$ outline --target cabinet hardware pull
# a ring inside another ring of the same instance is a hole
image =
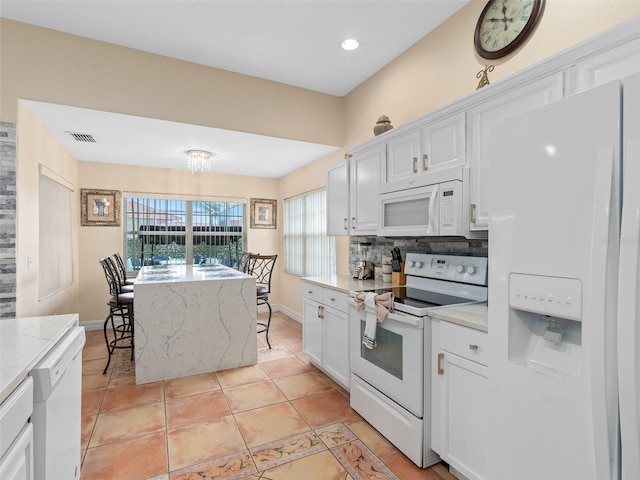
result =
[[[413,157],[413,173],[417,173],[417,157]]]
[[[324,306],[320,306],[320,310],[321,314],[320,313],[320,318],[322,319],[326,318],[324,316]]]
[[[344,218],[344,229],[347,230],[348,228],[348,223],[347,225],[348,219],[346,218]]]
[[[437,374],[439,375],[443,375],[444,373],[444,371],[442,367],[442,362],[444,355],[443,353],[439,353],[437,357]]]
[[[423,154],[423,171],[427,171],[428,169],[427,161],[428,159],[428,154]]]
[[[334,302],[336,299],[334,298],[330,298],[330,301]]]
[[[352,229],[356,229],[356,225],[355,223],[356,217],[352,217]]]
[[[478,349],[478,345],[474,344],[470,344],[469,347],[470,349],[475,351],[476,350]]]
[[[473,203],[470,205],[471,209],[471,215],[470,222],[474,224],[476,223],[475,212],[476,214],[476,205],[477,204]]]
[[[310,290],[309,289],[308,294],[311,294],[314,293]]]

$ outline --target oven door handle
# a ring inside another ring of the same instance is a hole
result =
[[[393,312],[390,312],[386,318],[389,319],[418,328],[420,328],[422,324],[423,317],[418,317],[409,315],[405,315]],[[354,298],[349,298],[348,303],[355,307],[356,304]],[[368,311],[375,315],[375,312],[365,307],[365,309],[361,312]],[[356,313],[361,313],[360,311]]]

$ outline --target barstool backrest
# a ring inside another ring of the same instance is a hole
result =
[[[250,254],[250,270],[249,274],[253,276],[256,280],[257,285],[266,288],[266,293],[270,293],[271,281],[274,266],[278,255],[266,255]]]
[[[103,269],[107,283],[109,288],[109,292],[111,296],[115,297],[116,303],[118,300],[118,296],[122,293],[121,288],[121,283],[113,260],[109,257],[101,258],[99,262]]]

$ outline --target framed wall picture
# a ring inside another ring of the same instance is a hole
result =
[[[81,189],[81,226],[120,226],[120,199],[121,195],[120,191],[115,190]]]
[[[252,198],[250,201],[250,228],[258,228],[275,229],[277,222],[277,201],[268,199],[256,199]]]

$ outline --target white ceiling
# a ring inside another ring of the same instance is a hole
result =
[[[345,95],[424,36],[470,0],[252,0],[0,0],[0,16],[11,19],[102,41],[339,96]],[[172,168],[186,166],[185,151],[190,148],[210,149],[217,153],[212,167],[215,172],[280,177],[335,150],[333,147],[137,117],[119,115],[29,101],[29,107],[76,158],[86,161],[110,162]],[[98,141],[94,144],[82,144],[74,141],[65,131],[90,132]],[[339,46],[345,37],[358,38],[361,46],[357,51],[345,52]]]

